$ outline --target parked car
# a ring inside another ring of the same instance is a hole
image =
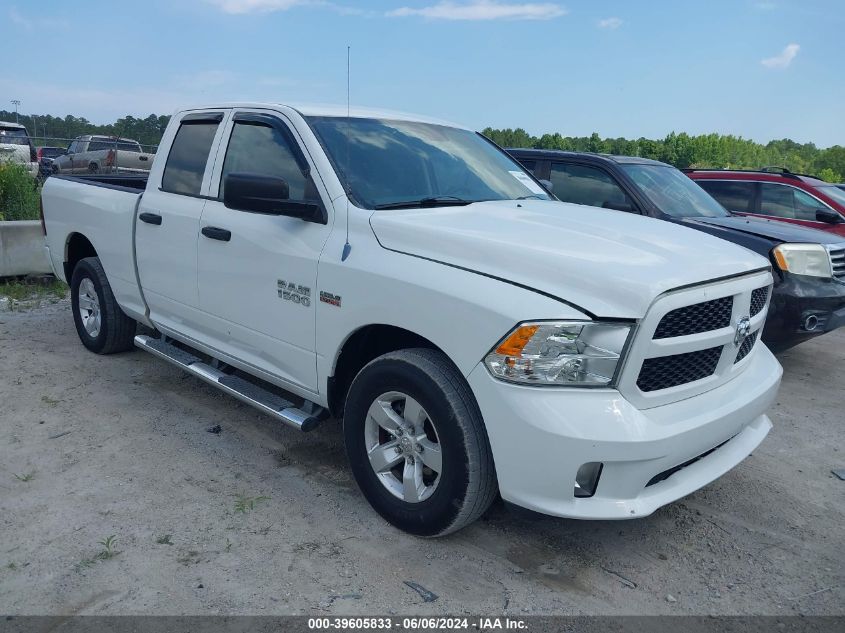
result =
[[[781,168],[766,168],[757,171],[689,169],[684,172],[714,197],[729,211],[744,215],[757,215],[831,232],[845,237],[845,192],[836,186],[811,176],[793,173]]]
[[[144,152],[140,144],[136,140],[115,137],[91,135],[77,136],[64,154],[54,159],[52,166],[53,173],[73,174],[84,173],[106,173],[147,172],[151,167],[153,154]]]
[[[41,146],[37,148],[36,156],[39,167],[39,175],[43,178],[53,174],[52,166],[53,160],[66,152],[66,148],[61,147]]]
[[[557,516],[591,519],[639,518],[719,477],[753,451],[772,427],[766,413],[776,394],[782,369],[767,347],[756,342],[766,316],[772,277],[768,261],[742,247],[668,223],[554,201],[515,160],[472,130],[404,114],[254,103],[184,110],[172,116],[149,176],[51,176],[42,189],[48,255],[58,276],[70,282],[74,323],[82,343],[96,354],[125,351],[134,344],[301,431],[329,416],[342,417],[347,454],[355,480],[373,507],[394,525],[418,535],[451,533],[482,515],[499,491],[505,501]],[[136,321],[156,331],[136,336]]]
[[[25,126],[16,123],[0,121],[0,163],[7,162],[16,163],[24,166],[34,177],[37,173],[38,167],[36,152]]]
[[[770,309],[762,338],[772,348],[781,351],[845,324],[845,239],[833,234],[753,216],[734,216],[674,167],[661,162],[641,158],[572,152],[514,149],[509,152],[539,178],[550,181],[555,195],[563,201],[636,213],[680,224],[730,241],[755,251],[769,260],[776,273]]]

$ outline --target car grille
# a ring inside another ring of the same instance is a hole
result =
[[[734,363],[738,363],[744,358],[746,357],[753,347],[757,339],[759,331],[753,333],[746,337],[742,343],[734,361]]]
[[[646,392],[669,388],[702,379],[712,375],[715,371],[722,353],[722,345],[717,347],[681,354],[648,359],[644,361],[637,381],[637,385],[641,391]]]
[[[752,292],[750,307],[750,316],[753,316],[757,314],[765,307],[769,292],[770,286],[756,289]]]
[[[729,326],[733,304],[733,297],[729,296],[676,309],[666,314],[661,320],[654,334],[654,339],[661,339],[700,333]]]
[[[643,406],[656,406],[712,388],[726,381],[746,367],[741,361],[752,354],[763,328],[771,295],[772,281],[770,274],[758,274],[719,284],[719,295],[713,298],[713,286],[694,287],[669,294],[654,304],[652,313],[646,316],[640,326],[640,335],[634,344],[626,375],[619,384],[623,391],[634,390],[627,394]],[[737,338],[742,325],[747,328],[745,338]]]
[[[845,247],[829,248],[829,253],[832,267],[833,275],[836,278],[845,281]]]

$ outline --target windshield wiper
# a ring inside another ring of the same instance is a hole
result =
[[[535,199],[544,200],[548,199],[548,197],[543,195],[537,194],[531,194],[523,196],[522,196],[515,198],[516,200]]]
[[[435,197],[427,197],[421,199],[381,204],[375,206],[374,209],[379,210],[393,209],[416,208],[423,208],[443,206],[463,206],[471,204],[477,201],[471,200],[466,200],[453,196],[437,196]]]

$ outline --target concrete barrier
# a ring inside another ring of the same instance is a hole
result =
[[[53,273],[44,249],[44,241],[40,221],[0,221],[0,277]]]

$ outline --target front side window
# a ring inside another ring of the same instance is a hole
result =
[[[288,184],[290,200],[315,200],[319,197],[309,177],[301,171],[287,136],[278,128],[267,125],[249,122],[235,122],[232,132],[223,166],[219,196],[222,200],[226,176],[231,173],[246,173],[281,178]]]
[[[688,177],[673,167],[665,165],[626,164],[621,167],[633,181],[642,194],[648,198],[661,212],[676,218],[695,217],[724,217],[729,215],[717,201]]]
[[[591,206],[617,209],[627,206],[633,210],[633,205],[628,197],[612,177],[603,170],[595,167],[577,164],[553,163],[550,172],[550,180],[553,186],[552,190],[558,199],[562,201]]]
[[[742,213],[753,212],[753,204],[755,186],[754,182],[732,181],[697,180],[696,183],[712,196],[724,207],[729,211]]]
[[[816,210],[827,208],[822,203],[806,193],[790,186],[773,183],[761,183],[761,214],[791,219],[816,221]]]
[[[410,208],[439,203],[448,204],[466,204],[489,200],[510,200],[530,198],[549,200],[548,194],[520,164],[481,136],[471,131],[440,125],[417,122],[367,118],[307,117],[308,122],[331,160],[338,176],[357,204],[366,208]]]
[[[203,177],[210,151],[219,123],[215,121],[196,120],[183,122],[178,131],[169,152],[162,179],[162,190],[173,193],[200,196]]]

